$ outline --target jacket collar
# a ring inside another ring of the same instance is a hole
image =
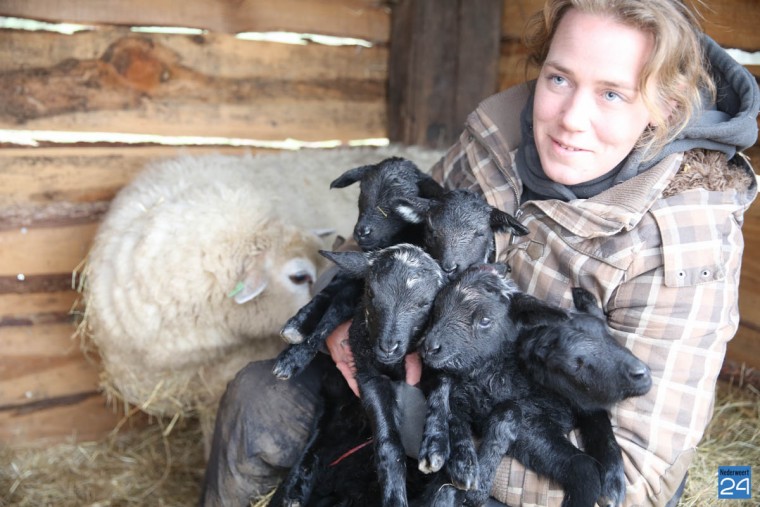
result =
[[[566,203],[558,200],[528,201],[523,207],[535,206],[555,219],[574,234],[583,237],[612,234],[634,227],[652,206],[678,170],[682,159],[682,152],[668,156],[647,171],[617,185],[589,199],[579,199]],[[522,193],[522,185],[513,165],[511,154],[521,143],[520,114],[530,94],[533,81],[507,89],[484,100],[468,119],[468,129],[493,157],[499,169],[518,191]],[[589,227],[589,216],[593,217],[594,227]],[[586,223],[581,230],[579,223]],[[578,220],[582,214],[585,220]]]

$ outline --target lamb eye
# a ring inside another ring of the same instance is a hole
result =
[[[289,276],[289,278],[294,284],[298,285],[302,285],[307,283],[311,284],[313,282],[312,277],[308,272],[302,271],[304,272],[298,272]]]
[[[478,321],[478,326],[481,328],[489,328],[492,324],[492,319],[491,319],[487,317],[483,317]]]

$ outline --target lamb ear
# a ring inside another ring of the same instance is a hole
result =
[[[598,305],[596,297],[587,290],[580,287],[574,287],[572,290],[572,294],[574,305],[578,311],[590,314],[599,318],[606,319],[603,310]]]
[[[503,263],[492,263],[491,265],[495,272],[502,278],[507,278],[511,270],[509,266]]]
[[[375,165],[366,165],[350,169],[331,182],[330,188],[343,188],[361,180],[366,173],[374,169]]]
[[[445,189],[429,175],[423,174],[417,184],[419,191],[419,196],[427,198],[439,198],[445,193]]]
[[[492,208],[490,216],[490,225],[492,229],[497,232],[505,232],[509,231],[516,236],[523,236],[528,234],[529,230],[514,217],[511,215],[497,208]]]
[[[419,197],[398,197],[392,205],[392,209],[406,222],[416,224],[422,223],[429,212],[432,203],[431,200]]]
[[[338,252],[319,250],[320,254],[335,263],[345,273],[355,278],[363,278],[369,269],[370,263],[368,256],[363,252],[352,251]]]

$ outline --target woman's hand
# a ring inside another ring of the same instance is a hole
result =
[[[356,373],[353,355],[348,342],[348,330],[352,321],[348,321],[339,325],[326,339],[326,346],[339,371],[343,374],[349,386],[356,395],[360,396],[357,382],[355,377]],[[406,375],[406,382],[411,385],[416,385],[420,381],[422,370],[421,360],[418,353],[414,352],[409,354],[405,357]]]
[[[349,386],[356,395],[359,396],[359,391],[355,376],[355,366],[352,353],[348,341],[348,331],[352,321],[346,321],[335,328],[335,330],[326,338],[326,346],[339,371],[343,374]]]

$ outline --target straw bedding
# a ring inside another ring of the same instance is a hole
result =
[[[197,503],[204,467],[203,447],[201,443],[201,430],[196,420],[184,418],[172,425],[167,421],[155,421],[142,430],[122,430],[99,442],[65,443],[45,448],[0,448],[0,506],[55,506],[59,507],[156,505],[165,506],[189,506]],[[684,507],[760,505],[760,493],[755,485],[752,501],[717,500],[717,465],[757,465],[760,461],[760,393],[754,387],[720,382],[718,386],[715,415],[699,447],[697,456],[690,470],[686,490],[680,506]]]

